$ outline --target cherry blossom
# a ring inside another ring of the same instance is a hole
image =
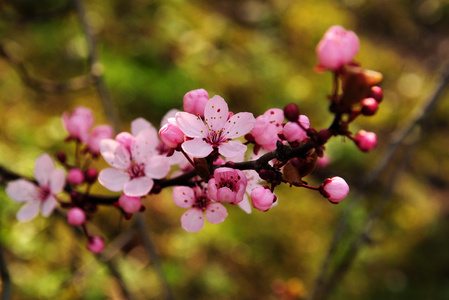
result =
[[[232,204],[236,204],[242,201],[246,190],[247,183],[247,179],[244,173],[239,170],[226,167],[217,168],[214,172],[214,177],[208,181],[208,194],[212,200],[219,202],[227,202]]]
[[[319,188],[320,193],[331,202],[336,204],[346,197],[349,192],[349,187],[345,180],[343,178],[339,177],[333,177],[325,180],[324,182]]]
[[[80,208],[78,207],[75,207],[71,208],[67,215],[67,217],[68,223],[72,225],[73,226],[79,226],[85,223],[86,219],[86,215],[84,211]]]
[[[92,125],[93,125],[94,119],[92,112],[90,109],[80,106],[74,109],[71,114],[64,112],[62,117],[62,121],[65,128],[69,133],[71,139],[72,138],[83,142],[87,142],[89,136],[88,132]]]
[[[216,148],[221,155],[227,157],[233,157],[246,151],[247,147],[239,141],[232,141],[230,140],[244,135],[250,131],[254,126],[255,120],[252,113],[243,112],[233,115],[229,118],[229,113],[228,106],[224,99],[219,96],[215,96],[207,102],[204,113],[205,117],[204,121],[198,116],[185,112],[178,112],[176,115],[176,123],[186,136],[193,139],[185,141],[182,145],[182,149],[187,153],[195,157],[206,157]]]
[[[259,186],[251,191],[251,199],[253,207],[261,211],[268,211],[273,205],[276,202],[277,198],[268,187],[263,186]]]
[[[90,133],[86,142],[88,147],[89,151],[97,156],[100,152],[100,144],[101,140],[106,139],[110,139],[112,138],[114,133],[112,127],[108,125],[101,125],[94,127],[91,133]]]
[[[284,113],[282,109],[273,108],[268,110],[262,115],[257,117],[253,128],[251,133],[256,143],[266,150],[269,151],[275,150],[277,141],[280,141],[278,134],[282,133],[282,123],[284,119]]]
[[[210,223],[215,224],[222,223],[228,215],[225,207],[221,204],[212,201],[205,189],[198,187],[191,188],[184,186],[178,186],[173,189],[172,196],[175,204],[182,208],[189,208],[181,217],[181,225],[187,232],[196,232],[202,229],[205,223],[204,214]]]
[[[310,123],[308,117],[304,115],[300,115],[298,118],[298,122],[287,122],[284,127],[283,130],[284,137],[286,138],[288,142],[300,142],[304,141],[307,137],[307,132],[304,130],[309,128],[310,127]]]
[[[25,179],[19,179],[11,182],[7,185],[6,192],[10,198],[19,203],[26,203],[19,211],[17,214],[17,219],[22,222],[28,221],[32,219],[41,211],[42,216],[46,217],[50,215],[56,207],[57,199],[55,195],[63,190],[65,183],[65,175],[62,169],[55,169],[53,161],[48,154],[43,154],[36,159],[34,173],[35,180],[37,181],[38,185]]]
[[[204,117],[204,112],[206,104],[209,98],[209,95],[207,91],[203,89],[195,89],[197,90],[188,91],[190,92],[186,93],[183,99],[183,107],[184,111],[195,115],[199,115],[200,117]]]
[[[141,209],[142,205],[140,197],[131,197],[124,194],[122,194],[119,199],[118,202],[120,207],[127,213],[131,214],[137,212]]]

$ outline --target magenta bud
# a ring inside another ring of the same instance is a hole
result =
[[[349,187],[344,179],[340,177],[333,177],[325,180],[324,182],[319,188],[320,193],[331,202],[335,204],[339,203],[342,200],[346,197],[349,192]]]
[[[172,148],[177,148],[179,144],[183,143],[184,141],[184,134],[178,126],[174,124],[168,123],[161,128],[159,132],[159,136],[163,143],[169,147]]]
[[[84,181],[84,176],[83,172],[80,169],[76,168],[72,168],[74,169],[70,169],[67,176],[67,180],[70,184],[75,185],[79,185],[83,183]]]
[[[277,197],[273,194],[269,188],[265,188],[264,186],[259,186],[251,191],[251,201],[254,208],[261,211],[267,211],[271,208],[273,204],[277,199]]]
[[[85,173],[85,178],[86,182],[90,183],[91,184],[95,183],[98,177],[98,170],[94,168],[89,168]]]
[[[104,242],[102,238],[97,236],[93,236],[88,239],[88,242],[86,246],[88,250],[96,254],[100,253],[104,248]]]
[[[370,91],[368,97],[372,97],[373,98],[379,103],[381,103],[383,99],[383,93],[382,89],[378,86],[373,86]]]
[[[86,220],[86,215],[84,211],[80,208],[76,207],[74,207],[68,212],[67,217],[68,223],[72,225],[73,226],[79,226],[83,224]]]
[[[361,105],[362,105],[361,109],[361,113],[366,116],[370,116],[374,115],[377,112],[378,108],[378,103],[375,99],[370,97],[371,98],[366,98],[361,101]]]
[[[65,152],[61,151],[59,151],[56,155],[57,160],[63,164],[65,164],[67,159],[67,156]]]
[[[140,197],[131,197],[124,194],[122,194],[119,199],[118,202],[120,207],[127,213],[131,214],[139,211],[141,207],[142,206]]]
[[[299,109],[297,105],[293,103],[290,103],[284,107],[284,115],[287,120],[291,122],[295,122],[298,120],[300,113]]]
[[[364,130],[360,130],[356,135],[355,140],[356,144],[361,151],[366,152],[373,150],[376,147],[377,143],[377,138],[376,134],[372,132],[368,132]]]

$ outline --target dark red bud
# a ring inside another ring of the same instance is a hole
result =
[[[362,107],[361,109],[361,113],[366,116],[371,116],[375,114],[377,112],[378,108],[378,102],[373,98],[364,98],[361,103]]]
[[[85,171],[85,178],[86,182],[91,184],[95,183],[98,177],[98,170],[94,168],[89,168],[89,169]]]
[[[57,160],[63,164],[65,164],[67,159],[67,156],[65,152],[61,151],[59,151],[56,155]]]
[[[297,122],[300,114],[299,109],[297,105],[293,103],[290,103],[284,107],[284,115],[286,119],[292,122]]]
[[[252,134],[250,133],[246,134],[244,137],[247,141],[251,142],[255,142],[255,140]]]
[[[259,175],[261,179],[266,180],[268,182],[270,182],[273,177],[273,173],[272,171],[265,169],[261,169],[263,170],[259,171]]]
[[[382,89],[378,86],[372,86],[369,94],[368,97],[372,97],[373,98],[379,103],[381,103],[383,99],[383,93]]]
[[[323,129],[318,132],[318,139],[320,143],[321,144],[325,144],[329,139],[332,135],[331,131],[327,129]]]

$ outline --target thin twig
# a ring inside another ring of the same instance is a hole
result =
[[[1,288],[2,292],[1,297],[2,300],[8,300],[12,299],[12,295],[11,280],[10,276],[5,259],[4,260],[2,244],[0,242],[0,266],[1,284]]]

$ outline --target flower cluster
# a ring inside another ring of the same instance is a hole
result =
[[[113,137],[111,126],[103,125],[92,128],[94,120],[91,110],[79,106],[70,113],[66,112],[62,115],[63,124],[69,134],[67,141],[74,141],[76,145],[73,161],[69,159],[66,153],[57,153],[57,160],[66,169],[56,169],[50,155],[44,154],[37,159],[34,174],[35,182],[23,179],[9,182],[6,192],[12,199],[25,205],[17,214],[18,221],[28,221],[37,215],[40,209],[42,216],[49,216],[59,202],[61,208],[67,209],[67,222],[74,226],[82,226],[87,238],[87,248],[94,253],[101,252],[105,244],[101,237],[90,234],[86,225],[100,204],[109,204],[115,206],[127,220],[134,214],[145,209],[142,203],[142,197],[158,193],[164,188],[173,186],[172,199],[177,206],[187,209],[181,217],[181,225],[187,232],[195,232],[204,228],[205,218],[214,225],[223,222],[228,215],[227,206],[237,205],[248,214],[253,209],[265,212],[279,204],[274,190],[281,184],[314,190],[336,205],[347,196],[350,187],[342,177],[327,178],[320,186],[311,186],[303,179],[313,171],[317,165],[323,166],[329,164],[329,157],[324,155],[325,145],[332,136],[343,136],[351,139],[362,152],[371,151],[377,144],[375,133],[359,130],[354,136],[348,126],[359,116],[374,116],[382,99],[382,90],[378,85],[382,78],[381,73],[363,69],[353,60],[360,46],[356,34],[334,25],[326,33],[316,49],[319,62],[318,69],[332,71],[335,80],[330,98],[330,110],[335,118],[328,128],[318,130],[313,127],[308,117],[301,113],[296,104],[290,104],[282,108],[271,108],[256,118],[251,112],[232,113],[224,99],[217,95],[211,97],[205,89],[190,90],[183,98],[183,111],[171,110],[163,118],[159,130],[142,117],[131,122],[130,132],[122,132]],[[90,187],[98,180],[100,184],[112,192],[121,192],[115,197],[109,198],[90,195]],[[100,155],[109,166],[99,172],[90,165]],[[57,195],[64,191],[69,195],[60,199]]]

